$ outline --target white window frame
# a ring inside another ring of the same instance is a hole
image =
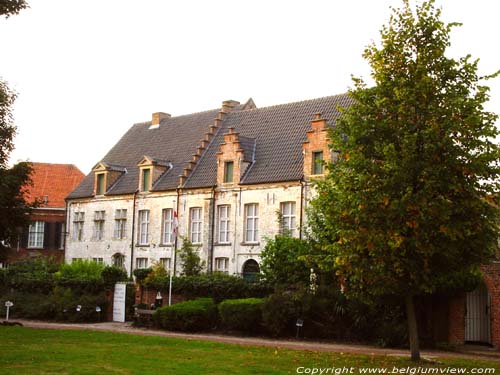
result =
[[[104,240],[105,218],[105,212],[104,210],[94,211],[94,240],[99,241],[100,241]]]
[[[292,201],[285,202],[281,202],[280,206],[281,218],[281,226],[280,230],[282,233],[286,232],[292,237],[294,236],[296,227],[296,216],[295,212],[296,208],[296,202]]]
[[[114,238],[119,240],[126,239],[126,231],[127,213],[127,209],[116,209],[115,212],[115,221]]]
[[[115,254],[112,258],[112,265],[116,267],[123,268],[124,268],[125,264],[125,256],[122,254]]]
[[[148,258],[146,257],[139,257],[137,258],[136,259],[136,269],[143,269],[148,268]]]
[[[218,225],[217,238],[217,242],[221,244],[226,244],[230,243],[230,205],[218,205]]]
[[[190,207],[190,241],[194,244],[198,244],[202,243],[202,207]]]
[[[138,215],[138,244],[141,245],[148,245],[149,243],[149,228],[150,220],[149,222],[150,215],[150,211],[148,210],[139,210]]]
[[[43,248],[44,244],[45,222],[43,221],[34,221],[29,224],[28,235],[28,243],[27,247],[30,248],[39,248],[39,249]]]
[[[220,272],[228,273],[229,267],[229,258],[227,257],[219,257],[215,258],[215,271]]]
[[[94,262],[102,264],[104,263],[104,261],[102,257],[93,257],[92,260]]]
[[[159,264],[161,264],[165,270],[169,271],[171,266],[171,258],[169,257],[164,257],[159,259]]]
[[[258,203],[250,203],[245,205],[245,243],[258,243],[259,238],[258,223],[259,220],[258,215]]]
[[[162,244],[172,244],[174,241],[173,231],[174,225],[174,220],[173,209],[171,208],[167,208],[162,210]]]
[[[85,213],[80,211],[81,212],[74,212],[73,225],[73,233],[72,237],[74,241],[83,241]]]

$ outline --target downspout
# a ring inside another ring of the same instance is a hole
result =
[[[134,192],[133,199],[132,221],[131,240],[131,246],[130,244],[131,249],[130,270],[130,277],[132,277],[133,273],[133,269],[134,249],[135,227],[135,218],[136,214],[135,210],[136,206],[136,200],[137,194],[139,190],[138,189]]]
[[[214,262],[213,256],[214,252],[215,234],[215,204],[216,188],[215,184],[212,188],[210,203],[211,205],[211,210],[209,219],[210,221],[210,235],[211,235],[208,252],[208,258],[207,271],[210,275],[213,271],[213,260]]]
[[[176,261],[178,245],[179,227],[180,227],[179,223],[179,219],[180,197],[180,192],[181,190],[182,189],[178,188],[176,189],[177,193],[176,211],[177,213],[177,223],[176,234],[174,242],[173,267],[173,274],[175,277],[176,273],[176,265],[177,261]]]
[[[299,226],[299,239],[302,239],[303,225],[303,219],[304,201],[305,197],[304,196],[305,185],[304,187],[305,182],[303,176],[300,181],[301,188],[300,199],[300,207]]]

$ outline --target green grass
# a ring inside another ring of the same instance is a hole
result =
[[[392,371],[393,367],[403,368],[413,365],[406,359],[388,356],[354,355],[308,351],[288,350],[276,348],[247,346],[171,338],[142,336],[103,332],[68,330],[42,330],[17,327],[0,327],[0,374],[146,374],[205,375],[218,374],[222,375],[241,374],[297,374],[297,368],[303,366],[307,368],[355,368],[354,374],[361,367],[387,368]],[[500,362],[457,359],[439,359],[434,363],[420,366],[440,367],[495,368],[498,375],[500,371]]]

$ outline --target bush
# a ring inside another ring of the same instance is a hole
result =
[[[152,273],[152,268],[145,268],[143,269],[134,269],[133,274],[135,276],[137,284],[143,284],[144,282],[148,276],[148,275]]]
[[[225,300],[219,304],[218,309],[221,322],[222,328],[230,330],[235,330],[247,332],[254,332],[258,331],[262,323],[262,311],[263,299],[257,298],[249,298],[245,299],[239,299]]]
[[[56,274],[57,278],[63,280],[77,280],[98,281],[102,281],[102,273],[105,267],[105,265],[101,263],[89,260],[78,260],[68,264],[61,264],[59,270]]]
[[[216,306],[214,302],[211,298],[201,298],[199,299],[193,300],[180,303],[165,307],[159,308],[154,315],[155,322],[163,329],[188,332],[202,331],[211,329],[215,326],[216,316]]]
[[[217,304],[226,299],[250,298],[251,297],[259,298],[267,296],[272,292],[272,288],[266,281],[248,281],[240,277],[223,274],[176,277],[172,277],[172,293],[179,294],[189,299],[205,297],[212,297]],[[150,275],[144,285],[167,293],[169,286],[169,277],[163,277]]]
[[[300,309],[297,305],[296,297],[294,296],[292,292],[277,292],[268,297],[264,302],[262,306],[262,314],[263,324],[266,330],[274,337],[289,335],[294,332],[296,319],[300,317]]]
[[[55,314],[54,318],[57,320],[73,322],[94,322],[99,320],[99,318],[105,318],[104,313],[106,311],[107,303],[105,291],[95,294],[82,293],[79,291],[73,290],[69,288],[59,286],[54,289],[52,300],[55,310]],[[101,314],[97,314],[96,310],[97,305],[101,308]],[[77,311],[77,306],[81,306],[80,311]]]
[[[123,269],[119,267],[113,266],[106,266],[103,270],[101,274],[101,276],[105,285],[109,287],[113,287],[116,283],[120,281],[124,281],[128,280],[127,272]]]
[[[52,319],[55,311],[54,306],[49,295],[37,293],[31,293],[23,291],[14,291],[4,295],[0,299],[0,314],[1,318],[5,317],[6,312],[5,301],[11,301],[15,305],[11,307],[9,311],[9,316],[12,318],[43,319]]]

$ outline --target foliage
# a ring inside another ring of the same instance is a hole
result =
[[[38,292],[44,294],[48,293],[54,287],[54,275],[58,268],[58,266],[51,258],[40,257],[11,264],[7,269],[3,270],[3,281],[6,288],[9,288],[30,293]]]
[[[217,303],[226,299],[230,299],[256,297],[263,297],[269,295],[272,290],[270,284],[264,281],[248,281],[240,277],[224,274],[217,273],[209,275],[190,276],[172,277],[172,292],[183,296],[189,299],[201,297],[212,297]],[[154,277],[149,277],[145,286],[166,292],[169,290],[169,277]]]
[[[310,280],[310,269],[315,265],[315,260],[312,251],[312,247],[310,242],[285,235],[276,235],[274,239],[270,239],[261,253],[262,262],[261,267],[265,279],[274,286],[299,284],[308,285]]]
[[[29,7],[27,2],[24,0],[0,0],[0,15],[5,15],[6,19],[7,18],[11,15],[17,15],[20,11]],[[0,92],[2,91],[0,88]]]
[[[262,323],[262,311],[263,299],[257,298],[248,298],[246,299],[231,299],[222,301],[218,306],[218,309],[222,328],[232,330],[244,331],[250,333],[257,333]]]
[[[164,265],[159,262],[155,262],[152,266],[150,271],[144,279],[144,284],[149,284],[153,282],[161,280],[165,281],[169,279],[169,272],[166,270]]]
[[[29,214],[31,210],[30,206],[35,207],[38,202],[27,202],[25,196],[26,190],[32,183],[31,177],[32,167],[30,163],[24,162],[18,163],[11,168],[6,168],[7,156],[13,146],[7,146],[12,141],[7,139],[9,131],[4,129],[1,123],[2,109],[0,104],[0,202],[0,251],[6,247],[10,247],[8,244],[15,244],[19,240],[20,232],[20,228],[26,227],[29,223]],[[5,247],[2,240],[8,245]],[[6,146],[1,146],[5,141]],[[1,95],[1,86],[0,88],[0,97]]]
[[[70,263],[61,264],[59,271],[55,274],[59,279],[68,280],[78,280],[82,279],[92,281],[97,281],[102,279],[101,276],[105,266],[103,263],[96,262],[91,260],[81,259],[83,260],[77,260]]]
[[[133,271],[133,275],[135,276],[137,284],[143,284],[150,273],[152,273],[152,268],[148,267],[150,268],[134,269]]]
[[[52,296],[53,305],[55,306],[55,319],[57,320],[73,322],[90,322],[97,321],[101,318],[100,314],[95,310],[98,305],[101,309],[101,314],[106,311],[107,302],[105,292],[103,291],[91,294],[70,288],[58,286],[54,290]],[[79,311],[76,307],[80,307]]]
[[[497,115],[484,111],[489,89],[477,72],[477,63],[468,56],[457,60],[447,57],[445,53],[450,44],[450,31],[455,24],[445,24],[440,19],[440,10],[434,9],[434,1],[423,2],[414,13],[406,0],[403,8],[394,12],[387,26],[381,30],[382,46],[370,45],[363,54],[370,64],[375,85],[369,88],[361,79],[354,79],[355,88],[349,93],[355,103],[348,108],[331,133],[332,149],[339,153],[339,162],[328,164],[329,173],[325,180],[317,183],[317,197],[312,201],[311,223],[316,239],[320,241],[348,295],[371,301],[388,293],[406,298],[410,326],[414,323],[413,296],[435,292],[447,278],[462,279],[456,275],[470,273],[493,256],[497,243],[499,208],[496,202],[500,180],[499,147],[493,141],[499,133],[495,126]],[[409,333],[416,333],[416,326],[412,326]],[[419,342],[412,339],[413,349]]]
[[[292,333],[296,319],[300,317],[300,309],[299,304],[293,293],[289,291],[283,292],[276,292],[265,299],[262,309],[263,324],[266,330],[274,337],[289,335]]]
[[[200,298],[193,300],[184,302],[165,307],[160,308],[155,311],[154,318],[158,325],[164,329],[171,330],[189,332],[202,331],[211,329],[215,326],[217,311],[214,301],[210,298]]]
[[[178,253],[182,266],[182,275],[187,276],[195,276],[200,275],[204,267],[204,262],[202,262],[197,250],[190,240],[186,237],[182,237],[182,245]]]
[[[114,286],[117,282],[121,281],[125,281],[128,280],[127,272],[122,268],[121,267],[111,266],[105,266],[101,273],[101,277],[105,285],[110,286]]]

